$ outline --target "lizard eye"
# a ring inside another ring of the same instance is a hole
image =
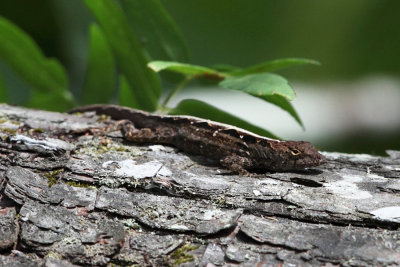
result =
[[[295,156],[297,156],[301,154],[301,151],[295,148],[291,148],[290,151],[291,154]]]

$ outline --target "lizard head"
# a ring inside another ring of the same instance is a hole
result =
[[[275,170],[282,170],[286,171],[293,170],[300,170],[305,168],[317,166],[322,164],[326,161],[325,157],[318,152],[311,143],[303,141],[282,141],[282,142],[271,144],[271,146],[277,156],[278,159],[275,163]]]

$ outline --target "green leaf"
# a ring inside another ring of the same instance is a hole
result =
[[[64,111],[73,108],[74,104],[73,97],[69,91],[60,92],[46,93],[37,91],[33,91],[32,96],[26,106],[33,108],[37,108],[56,111]]]
[[[32,107],[62,111],[66,108],[71,108],[74,102],[73,98],[67,89],[67,77],[64,69],[57,60],[46,58],[39,48],[31,38],[16,26],[12,23],[4,18],[0,17],[0,57],[6,63],[24,80],[30,85],[33,90],[32,95],[33,97],[28,104]]]
[[[149,69],[150,67],[154,72],[159,72],[163,70],[166,70],[174,72],[180,73],[187,76],[210,76],[218,78],[223,79],[225,78],[225,74],[219,72],[213,69],[196,65],[187,64],[183,63],[167,61],[153,61],[148,64]]]
[[[232,65],[226,64],[214,64],[216,65],[212,65],[211,67],[216,70],[222,72],[229,73],[242,70],[240,68]]]
[[[168,60],[184,62],[190,61],[189,50],[182,34],[180,30],[159,0],[120,0],[122,7],[126,14],[129,24],[141,42],[142,46],[146,49],[151,58],[159,60]]]
[[[115,64],[113,54],[101,29],[95,24],[90,25],[90,42],[88,66],[87,68],[86,77],[82,94],[82,100],[83,104],[109,103],[115,90],[116,82]]]
[[[24,105],[30,98],[33,92],[32,87],[24,80],[8,65],[4,61],[0,59],[0,73],[3,77],[3,81],[6,91],[7,103],[18,105]]]
[[[304,126],[296,111],[288,100],[294,99],[295,93],[288,83],[286,79],[278,75],[270,73],[261,73],[259,74],[254,74],[243,76],[234,76],[226,78],[225,80],[219,83],[220,86],[229,89],[241,91],[278,106],[289,113],[300,125],[304,130]]]
[[[0,72],[0,103],[5,103],[7,99],[7,90],[4,80],[3,76]]]
[[[243,76],[236,76],[228,77],[224,80],[219,83],[220,86],[229,89],[241,91],[247,93],[256,97],[263,98],[264,96],[279,95],[286,98],[286,99],[291,100],[295,98],[295,94],[294,90],[290,87],[286,79],[278,75],[270,73],[261,73],[259,74],[254,74]]]
[[[221,110],[204,102],[192,99],[187,99],[182,101],[174,108],[169,111],[169,115],[189,115],[211,120],[232,125],[252,132],[257,134],[271,138],[278,139],[275,135],[268,131],[252,124],[231,114]]]
[[[139,108],[140,106],[138,102],[136,100],[132,93],[132,91],[128,82],[126,78],[122,75],[120,75],[119,82],[119,104],[123,106],[126,106],[134,108]]]
[[[304,125],[302,121],[298,115],[296,111],[292,105],[288,100],[283,97],[279,95],[273,95],[271,96],[265,96],[261,98],[264,99],[264,100],[278,106],[289,113],[299,124],[303,129],[304,131]]]
[[[159,99],[161,95],[161,85],[158,76],[153,72],[147,68],[147,59],[135,35],[130,28],[126,18],[122,10],[118,4],[111,0],[85,0],[85,3],[96,18],[104,33],[114,53],[120,71],[126,78],[129,83],[133,95],[139,104],[139,108],[149,111],[153,111],[157,108]]]
[[[273,72],[282,69],[298,65],[311,64],[315,65],[319,65],[321,64],[317,61],[303,58],[283,58],[285,59],[280,59],[269,61],[264,62],[244,69],[234,71],[229,74],[236,75],[244,75],[257,73],[262,72]]]
[[[35,91],[50,93],[56,92],[60,95],[64,95],[63,92],[67,91],[67,78],[64,69],[57,60],[46,58],[39,48],[31,38],[14,24],[2,17],[0,17],[0,58],[4,60],[20,77],[30,84]],[[72,99],[64,99],[61,101],[69,101]]]

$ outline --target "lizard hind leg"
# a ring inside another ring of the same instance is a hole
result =
[[[249,176],[250,174],[246,169],[246,168],[250,168],[252,165],[252,163],[250,159],[245,157],[240,156],[233,154],[235,155],[230,155],[225,157],[220,160],[221,165],[226,168],[235,173],[242,175]]]

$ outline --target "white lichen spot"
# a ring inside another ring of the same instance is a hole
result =
[[[28,148],[33,147],[39,147],[45,150],[50,151],[56,151],[61,150],[70,151],[76,148],[75,147],[75,146],[71,144],[61,140],[52,138],[48,138],[44,140],[40,140],[36,139],[23,135],[18,134],[10,138],[12,141],[17,143],[21,143],[27,146]]]
[[[158,171],[157,176],[165,176],[163,177],[171,176],[172,174],[172,173],[167,167],[163,166],[162,166],[160,170]]]
[[[172,225],[171,224],[170,229],[175,230],[179,230],[186,231],[190,229],[187,227],[188,226],[177,224],[173,224],[175,225]]]
[[[258,190],[253,190],[253,192],[255,196],[259,196],[263,194]]]
[[[193,177],[197,177],[197,175],[193,173],[186,171],[183,172],[183,173],[189,176]]]
[[[363,181],[364,179],[364,177],[359,175],[347,174],[340,174],[339,172],[339,175],[341,175],[343,179],[343,180],[354,183],[359,183]]]
[[[362,176],[357,175],[345,174],[346,175],[342,175],[343,180],[336,181],[328,183],[324,183],[324,186],[331,191],[336,194],[339,195],[344,198],[351,199],[364,199],[371,198],[372,196],[368,191],[360,190],[357,185],[356,183],[359,183],[363,181],[364,177]]]
[[[400,222],[400,206],[388,206],[390,207],[386,207],[374,210],[370,212],[373,215],[377,218],[383,220],[395,222]]]
[[[215,217],[219,217],[223,212],[220,210],[208,210],[204,212],[203,219],[204,220],[208,221],[217,218]]]
[[[400,165],[387,165],[383,166],[384,171],[385,170],[392,171],[400,171]]]
[[[155,152],[166,151],[168,150],[165,146],[161,145],[150,145],[149,148],[150,150]]]
[[[132,177],[137,179],[149,177],[154,177],[160,170],[162,166],[162,163],[155,161],[148,162],[141,164],[136,164],[136,161],[129,159],[121,161],[108,161],[103,163],[102,166],[104,168],[108,168],[112,164],[116,164],[119,166],[114,171],[117,176]]]

